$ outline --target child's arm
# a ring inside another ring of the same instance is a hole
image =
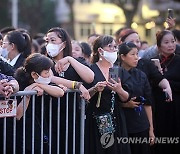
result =
[[[21,101],[18,105],[17,108],[17,115],[16,116],[17,120],[20,120],[23,115],[23,103],[24,99],[23,97]],[[24,89],[24,91],[37,90],[34,88],[38,85],[35,83],[34,83],[30,85]],[[24,103],[26,106],[25,107],[25,111],[27,109],[29,104],[30,98],[30,96],[23,96],[26,97],[25,100],[27,102]]]
[[[58,86],[49,85],[39,84],[38,83],[38,87],[39,87],[45,91],[45,92],[54,97],[62,97],[64,94],[64,90]]]

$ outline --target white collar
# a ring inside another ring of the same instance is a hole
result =
[[[21,54],[22,53],[18,54],[15,58],[10,61],[9,59],[8,63],[12,66],[14,66],[16,63],[18,59]]]

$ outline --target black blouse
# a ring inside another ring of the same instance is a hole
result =
[[[151,105],[152,103],[151,88],[148,81],[146,74],[139,70],[135,68],[134,68],[130,70],[129,73],[131,76],[131,81],[133,84],[133,97],[137,97],[141,96],[145,98],[145,99],[144,103],[145,104],[141,106],[141,111],[138,111],[134,108],[124,108],[124,111],[126,118],[128,133],[137,133],[143,131],[144,131],[149,128],[149,123],[146,112],[145,113],[144,105],[147,105]]]

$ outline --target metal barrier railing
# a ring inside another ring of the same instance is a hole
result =
[[[57,104],[57,137],[55,142],[53,139],[53,143],[56,142],[56,146],[57,145],[55,150],[57,154],[60,154],[60,150],[62,152],[61,148],[60,137],[64,135],[63,133],[61,136],[61,127],[64,123],[61,123],[61,103],[65,103],[65,118],[66,116],[65,123],[65,147],[62,147],[66,150],[62,153],[68,154],[69,152],[69,146],[70,142],[68,141],[70,137],[69,136],[70,132],[72,131],[72,153],[75,154],[76,152],[76,145],[80,145],[78,153],[83,154],[84,154],[84,138],[85,116],[85,100],[81,98],[79,103],[77,102],[77,96],[79,95],[79,91],[77,90],[68,90],[66,93],[66,102],[60,102],[62,98],[57,98],[56,102]],[[54,112],[52,106],[54,102],[52,96],[48,101],[48,116],[47,115],[45,112],[45,103],[47,103],[45,99],[45,95],[43,95],[42,94],[40,110],[41,109],[39,124],[40,122],[40,153],[42,154],[47,153],[51,154],[52,152],[52,123],[53,125],[52,120],[53,116],[52,115]],[[22,133],[21,131],[22,136],[20,138],[22,137],[22,145],[19,146],[22,147],[22,153],[25,154],[27,146],[26,141],[28,142],[26,138],[26,136],[28,132],[26,132],[28,127],[31,127],[32,131],[31,138],[31,153],[34,154],[35,152],[35,146],[37,146],[35,141],[35,130],[37,123],[36,115],[37,113],[35,111],[38,103],[36,103],[36,96],[37,92],[35,91],[20,91],[15,94],[11,96],[16,100],[18,100],[18,97],[26,96],[27,95],[32,97],[31,99],[31,103],[32,111],[30,117],[31,115],[32,124],[31,126],[27,125],[26,120],[27,122],[27,118],[26,111],[27,113],[26,104],[26,97],[23,97],[23,106],[22,129]],[[0,140],[3,140],[3,148],[1,144],[0,146],[1,151],[3,149],[2,154],[8,154],[7,150],[11,150],[13,154],[17,154],[17,134],[17,125],[17,121],[16,117],[7,118],[13,121],[12,124],[13,131],[12,138],[14,139],[9,139],[7,136],[7,127],[8,122],[6,117],[3,118],[1,118],[0,117],[1,123],[3,119],[3,126],[0,126],[1,127],[3,127],[3,136]],[[48,149],[44,150],[44,139],[45,141],[44,134],[44,125],[46,121],[47,116],[48,118]],[[80,136],[76,136],[78,135],[75,133],[79,130],[76,130],[77,120],[79,120],[80,128]],[[71,99],[70,97],[70,93],[74,94],[73,99],[73,104],[70,104],[69,99]],[[7,140],[11,140],[13,143],[12,142],[12,147],[7,146]],[[70,116],[74,116],[72,118],[73,120],[71,124],[69,120]],[[73,108],[73,113],[69,112],[69,108]],[[77,119],[77,114],[80,113],[80,119]],[[78,137],[79,137],[79,144],[76,143]],[[80,102],[80,104],[79,109],[77,106]],[[73,130],[69,130],[71,127]],[[18,127],[18,131],[19,133],[19,129]]]

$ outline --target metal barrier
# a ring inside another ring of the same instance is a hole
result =
[[[38,113],[36,110],[38,109],[37,104],[40,102],[36,102],[37,100],[36,91],[20,91],[12,96],[16,101],[19,97],[26,96],[31,96],[31,104],[26,108],[26,97],[23,97],[23,116],[20,124],[16,117],[0,118],[0,123],[3,123],[3,126],[0,125],[0,127],[3,127],[3,136],[0,140],[3,145],[4,146],[0,145],[0,150],[4,149],[0,153],[7,154],[9,150],[14,154],[19,154],[18,148],[21,147],[22,152],[21,153],[25,154],[28,145],[25,143],[30,141],[25,138],[29,135],[27,130],[31,127],[31,148],[30,153],[34,154],[36,151],[35,147],[40,146],[40,151],[39,153],[43,154],[47,153],[51,154],[53,150],[53,154],[57,153],[58,154],[62,153],[68,154],[71,152],[75,154],[78,147],[78,153],[84,154],[84,138],[85,116],[85,100],[79,97],[79,90],[69,90],[66,92],[66,96],[64,96],[64,101],[66,97],[66,102],[61,101],[63,98],[57,98],[57,100],[54,98],[49,96],[49,100],[46,99],[47,95],[44,94],[41,98],[40,113],[40,122],[37,118]],[[9,119],[12,123],[12,127],[13,131],[11,136],[13,138],[9,138],[7,130],[10,127],[7,127],[8,121]],[[35,137],[36,126],[40,126],[40,145],[35,145],[39,142],[34,139],[39,135],[37,133]],[[54,121],[56,121],[57,130],[53,135],[54,129]],[[62,120],[61,116],[65,116],[65,126],[61,121]],[[27,111],[30,106],[32,111],[29,116],[27,112]],[[56,102],[58,105],[54,107],[58,110],[56,111],[54,110],[53,106]],[[63,111],[61,106],[65,106],[65,113],[62,114]],[[9,140],[12,142],[11,146],[7,146]],[[54,119],[53,113],[55,113],[57,112],[56,119]],[[47,129],[48,134],[44,135],[45,129]],[[65,137],[64,143],[62,141],[61,136]],[[51,143],[56,143],[55,149],[53,149],[54,145]],[[80,98],[80,102],[77,102],[77,98]],[[22,139],[22,143],[18,143],[20,142],[19,138]],[[65,147],[61,147],[61,144],[64,145],[65,142]],[[73,100],[73,104],[69,104],[72,103],[69,99]],[[28,126],[27,122],[32,121]],[[72,138],[72,143],[68,140]],[[80,126],[79,125],[77,130],[77,126],[78,122]],[[45,127],[46,123],[49,127]],[[61,149],[65,150],[63,153]],[[48,148],[45,149],[44,145]],[[49,104],[47,106],[47,100]],[[72,113],[70,109],[73,109]],[[80,113],[80,116],[76,115]],[[78,116],[81,119],[77,119]],[[68,120],[72,118],[72,121]],[[78,139],[79,143],[76,143]],[[44,144],[47,141],[48,144]],[[78,131],[79,137],[77,134]],[[79,145],[79,147],[76,146]],[[72,97],[73,94],[73,99]],[[22,125],[22,130],[21,128]]]

